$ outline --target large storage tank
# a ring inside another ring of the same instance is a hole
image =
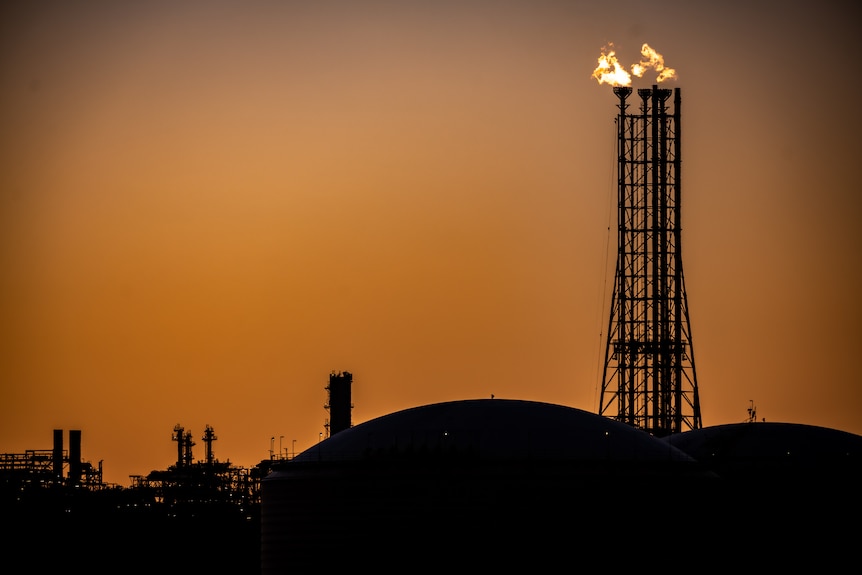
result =
[[[405,570],[462,567],[506,567],[511,561],[524,558],[552,563],[574,553],[608,553],[623,543],[640,548],[665,539],[670,531],[661,519],[686,502],[686,497],[710,488],[716,478],[682,451],[633,427],[578,409],[539,402],[493,399],[458,401],[427,405],[396,412],[341,431],[290,460],[277,465],[261,484],[262,573],[302,572],[336,563],[357,568],[393,568],[401,564]],[[660,496],[674,492],[677,502]],[[405,557],[417,563],[404,565]]]

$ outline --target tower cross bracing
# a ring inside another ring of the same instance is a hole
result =
[[[641,104],[637,112],[629,114],[628,101],[633,88],[618,86],[613,89],[620,101],[617,119],[617,259],[606,344],[599,413],[661,436],[702,427],[699,398],[681,253],[681,223],[680,219],[681,175],[680,89],[637,89]],[[673,93],[672,107],[668,101]]]

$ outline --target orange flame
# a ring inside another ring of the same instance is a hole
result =
[[[678,78],[675,70],[664,65],[664,57],[644,42],[641,50],[642,58],[640,62],[631,66],[631,74],[620,64],[613,49],[612,43],[602,49],[601,55],[598,59],[598,65],[591,76],[601,84],[606,83],[616,86],[627,86],[631,84],[631,75],[641,78],[648,69],[654,69],[657,73],[656,82],[660,83],[666,80]]]
[[[592,75],[600,84],[607,83],[614,86],[623,85],[628,85],[632,82],[629,74],[619,62],[613,49],[613,44],[610,44],[602,49],[602,53],[598,59],[598,65]]]
[[[644,43],[640,52],[644,58],[639,63],[632,66],[632,71],[636,76],[641,77],[648,68],[653,68],[658,74],[656,79],[658,83],[668,79],[673,79],[677,77],[674,69],[665,66],[663,56],[659,54],[652,48],[648,44]]]

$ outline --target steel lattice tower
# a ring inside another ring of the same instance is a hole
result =
[[[618,161],[617,261],[607,337],[599,412],[658,436],[662,436],[702,427],[689,317],[682,267],[680,208],[681,188],[680,89],[637,89],[641,102],[639,113],[629,115],[627,100],[633,88],[617,86],[613,89],[619,100],[617,145]],[[673,110],[668,110],[668,99],[674,93]]]

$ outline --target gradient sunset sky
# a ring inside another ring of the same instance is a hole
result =
[[[637,62],[643,42],[660,52],[679,77],[662,85],[681,88],[683,260],[704,426],[745,421],[751,401],[760,419],[825,426],[862,434],[862,306],[859,76],[862,48],[855,2],[526,1],[281,1],[11,2],[0,12],[0,453],[52,448],[52,429],[82,429],[82,457],[104,468],[104,480],[121,484],[176,462],[175,424],[192,431],[201,460],[205,425],[215,428],[214,456],[248,468],[269,457],[269,448],[305,450],[324,430],[329,372],[353,372],[353,424],[424,403],[490,397],[535,400],[597,411],[614,264],[615,138],[616,96],[591,76],[603,47],[612,42],[622,62]]]

